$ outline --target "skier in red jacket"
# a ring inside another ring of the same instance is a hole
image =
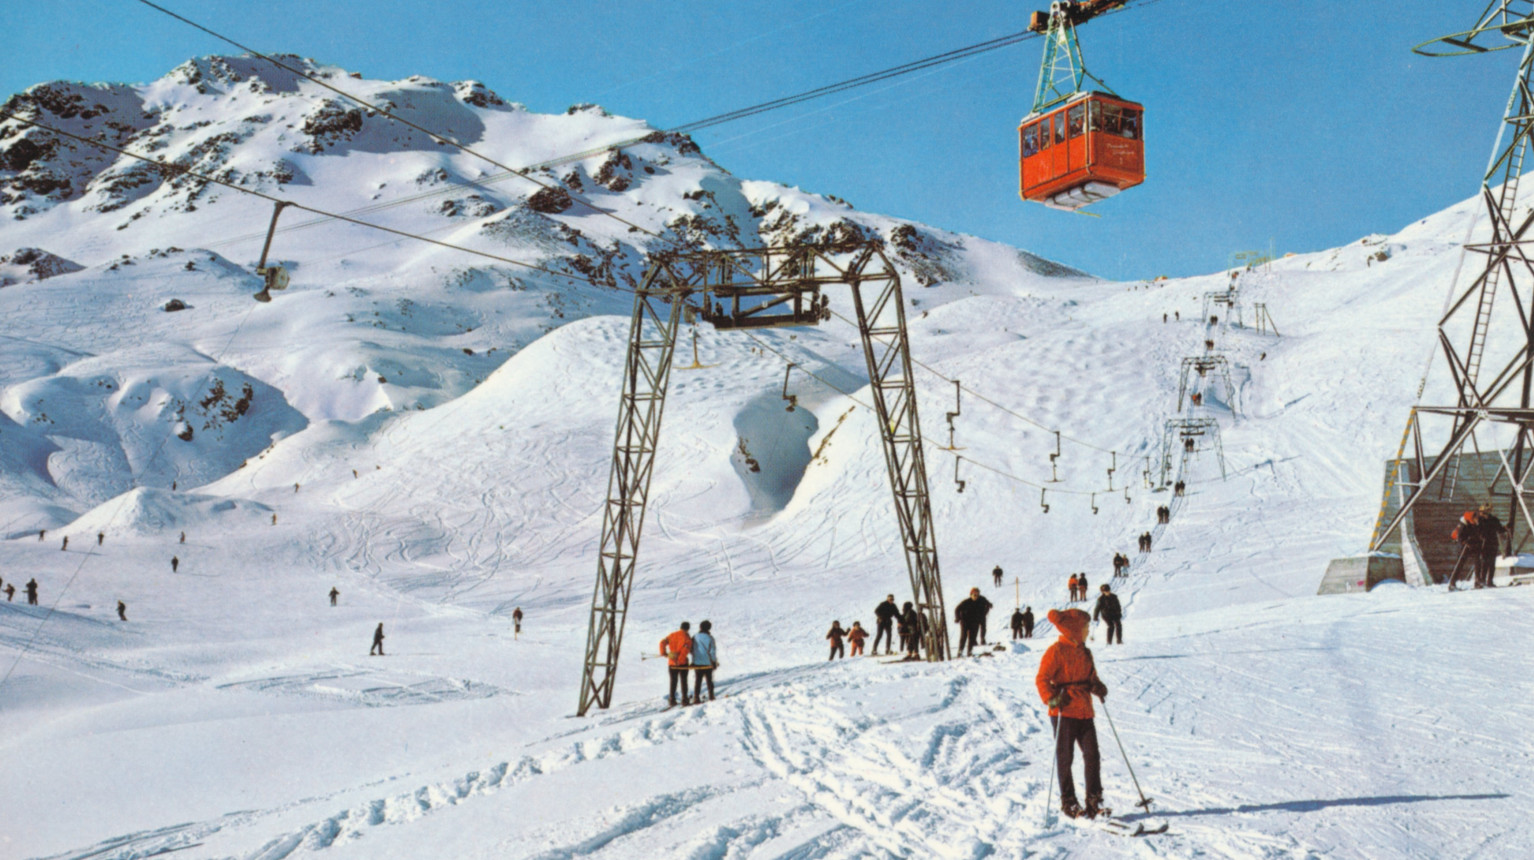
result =
[[[669,679],[669,687],[668,704],[673,705],[677,704],[677,689],[680,684],[682,705],[691,705],[688,695],[688,672],[691,667],[692,638],[689,632],[690,628],[689,622],[683,621],[677,630],[660,640],[659,655],[668,657]]]
[[[1041,698],[1049,707],[1049,714],[1056,738],[1056,767],[1059,772],[1062,813],[1069,817],[1094,817],[1101,811],[1102,797],[1099,748],[1093,720],[1095,716],[1091,696],[1106,697],[1107,689],[1097,677],[1091,652],[1083,645],[1091,618],[1086,612],[1078,609],[1049,610],[1048,619],[1060,632],[1059,639],[1046,650],[1036,677],[1036,685]],[[1076,745],[1081,747],[1086,791],[1084,809],[1078,802],[1071,770]]]

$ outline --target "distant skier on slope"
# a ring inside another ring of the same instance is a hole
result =
[[[901,612],[894,602],[894,594],[889,594],[885,600],[876,606],[875,610],[876,622],[876,632],[871,652],[872,656],[877,654],[881,639],[883,640],[887,654],[891,653],[894,621],[901,616]],[[901,645],[904,650],[904,633],[902,633]]]
[[[667,657],[669,673],[669,685],[668,704],[677,705],[677,689],[680,684],[682,705],[690,704],[688,696],[688,680],[687,675],[691,665],[692,638],[689,633],[691,623],[682,621],[677,630],[660,640],[659,655]]]
[[[1480,534],[1481,544],[1476,567],[1476,588],[1492,588],[1495,564],[1506,528],[1492,512],[1492,504],[1484,503],[1480,507],[1476,525]]]
[[[1069,817],[1096,817],[1102,809],[1102,790],[1099,752],[1091,695],[1106,698],[1107,689],[1098,678],[1091,652],[1083,643],[1090,618],[1082,609],[1049,610],[1048,619],[1060,632],[1059,639],[1046,650],[1036,677],[1036,685],[1041,698],[1048,706],[1055,737],[1056,768],[1059,774],[1062,813]],[[1079,804],[1071,771],[1075,749],[1079,746],[1082,753],[1086,794],[1084,808]]]
[[[1022,614],[1025,638],[1032,638],[1035,624],[1035,618],[1030,606],[1024,608],[1023,615]]]
[[[1013,642],[1023,638],[1024,619],[1021,607],[1017,607],[1011,617],[1010,622],[1010,626]]]
[[[1078,574],[1078,592],[1079,600],[1084,602],[1088,599],[1089,595],[1088,589],[1089,585],[1087,576],[1084,571]]]
[[[992,570],[993,581],[993,585],[998,588],[1002,586],[1004,574],[1002,568],[998,565]]]
[[[981,596],[979,587],[970,589],[969,596],[955,607],[953,620],[960,625],[961,635],[956,654],[972,655],[974,646],[977,642],[983,617],[990,607],[990,602]]]
[[[899,631],[901,639],[901,649],[908,659],[918,658],[921,639],[920,633],[921,625],[920,617],[911,601],[907,601],[903,605],[902,613],[899,620]]]
[[[520,607],[515,607],[512,615],[512,619],[514,623],[514,638],[518,637],[520,633],[520,627],[524,616]]]
[[[127,622],[126,613],[126,605],[121,599],[117,603],[117,612],[121,621]]]
[[[851,649],[850,656],[855,657],[863,654],[865,643],[868,637],[866,630],[862,628],[859,621],[854,621],[850,629],[847,634],[847,638],[851,645]]]
[[[1478,526],[1479,511],[1469,510],[1463,513],[1450,537],[1460,544],[1460,553],[1449,579],[1449,590],[1455,590],[1462,570],[1468,565],[1473,572],[1478,567],[1481,554],[1482,532]]]
[[[1078,598],[1078,591],[1079,581],[1077,575],[1073,573],[1068,580],[1069,602],[1075,602]]]
[[[383,643],[385,638],[383,622],[380,622],[375,630],[372,647],[370,650],[370,656],[384,656]]]
[[[339,594],[338,588],[334,587],[329,591],[330,606],[336,607]]]
[[[839,620],[834,620],[831,628],[825,638],[830,641],[829,661],[845,656],[845,648],[842,639],[847,635],[845,630],[840,625]]]
[[[1093,614],[1093,621],[1101,620],[1107,625],[1106,644],[1113,644],[1116,636],[1118,644],[1122,644],[1122,608],[1117,595],[1112,593],[1108,584],[1100,585],[1100,593]]]
[[[34,577],[28,581],[25,587],[27,598],[28,605],[38,605],[38,585]]]
[[[14,584],[10,584],[6,584],[4,589],[7,602],[12,602],[14,597],[15,589]]]
[[[171,565],[173,573],[177,572],[179,565],[179,558],[175,556],[171,560]]]
[[[717,643],[711,632],[711,622],[703,619],[699,626],[699,632],[693,639],[693,649],[691,658],[693,666],[695,683],[693,695],[694,704],[702,701],[702,690],[706,681],[708,689],[708,697],[711,702],[715,699],[713,672],[718,665]]]

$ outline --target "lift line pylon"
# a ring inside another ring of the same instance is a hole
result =
[[[925,621],[924,648],[928,661],[949,657],[946,619],[902,293],[898,274],[877,240],[820,245],[655,255],[636,291],[613,449],[577,715],[610,706],[679,326],[697,315],[719,329],[814,325],[830,316],[825,287],[845,284],[851,291],[914,601]]]

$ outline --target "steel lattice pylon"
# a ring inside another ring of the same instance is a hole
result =
[[[813,325],[830,315],[821,287],[842,283],[852,290],[915,603],[926,621],[925,648],[929,660],[945,660],[949,651],[939,568],[899,277],[877,240],[830,245],[701,252],[656,257],[636,291],[593,597],[578,714],[610,705],[678,329],[697,315],[721,329]]]
[[[1466,244],[1464,252],[1484,258],[1484,264],[1470,285],[1454,293],[1438,323],[1438,346],[1447,364],[1456,395],[1452,405],[1418,404],[1412,411],[1370,545],[1371,552],[1381,549],[1430,486],[1436,485],[1445,496],[1452,496],[1459,473],[1459,455],[1467,443],[1476,445],[1476,429],[1483,425],[1510,425],[1515,428],[1512,449],[1499,452],[1500,467],[1493,485],[1504,475],[1509,478],[1508,521],[1534,528],[1524,496],[1524,484],[1534,463],[1534,313],[1534,263],[1529,254],[1534,212],[1517,219],[1516,200],[1534,128],[1534,0],[1497,0],[1488,6],[1471,30],[1419,45],[1416,52],[1428,56],[1472,54],[1517,48],[1522,56],[1480,190],[1491,230],[1487,242]],[[1447,439],[1435,457],[1429,457],[1424,422],[1438,422],[1447,427]],[[1417,470],[1415,482],[1401,479],[1408,444]],[[1389,494],[1399,492],[1402,501],[1394,516],[1387,518]],[[1421,400],[1429,377],[1424,376],[1416,394]],[[1497,371],[1486,380],[1485,369]]]

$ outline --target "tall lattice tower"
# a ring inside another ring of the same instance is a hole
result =
[[[1438,328],[1441,364],[1424,375],[1417,391],[1418,405],[1410,412],[1371,542],[1371,550],[1380,550],[1409,517],[1456,498],[1493,502],[1514,529],[1514,543],[1526,542],[1534,527],[1524,486],[1534,465],[1534,249],[1530,249],[1534,212],[1516,207],[1534,123],[1534,0],[1493,0],[1470,29],[1417,46],[1416,52],[1426,56],[1468,55],[1515,49],[1521,54],[1513,86],[1480,189],[1490,236],[1483,241],[1468,242]],[[1425,395],[1430,380],[1441,384],[1444,364],[1448,371],[1446,395]],[[1475,273],[1467,285],[1458,275]]]

